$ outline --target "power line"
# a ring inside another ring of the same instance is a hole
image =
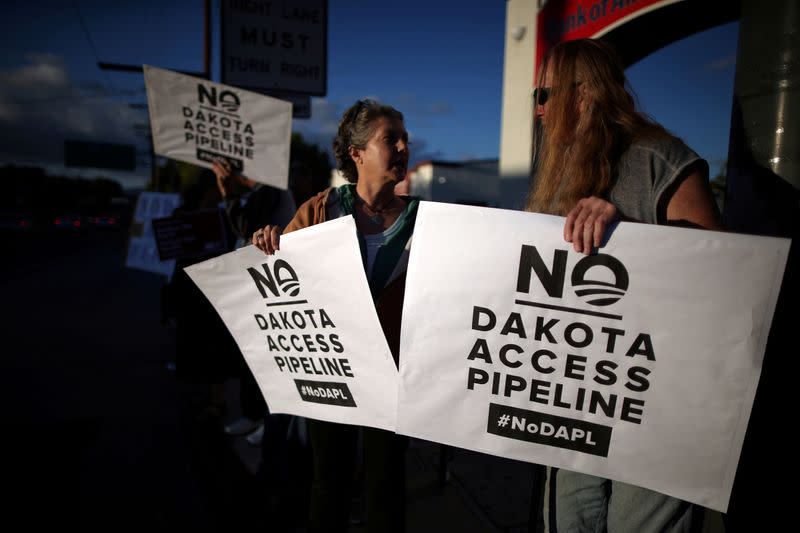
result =
[[[134,90],[120,89],[112,89],[104,94],[86,94],[79,92],[33,99],[29,100],[23,99],[17,99],[11,98],[6,102],[17,105],[33,105],[60,102],[76,101],[76,95],[80,97],[81,101],[87,102],[104,100],[107,101],[112,97],[126,96],[127,97],[139,94],[144,91],[141,89]]]
[[[77,14],[80,25],[94,55],[96,63],[100,63],[96,47],[86,25],[78,4],[77,0],[73,0],[72,4]],[[108,76],[107,72],[103,69],[103,75],[106,81],[110,93],[113,93],[113,87]]]

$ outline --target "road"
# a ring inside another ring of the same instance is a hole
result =
[[[50,233],[42,234],[2,234],[3,247],[11,252],[0,268],[0,289],[6,302],[2,381],[7,415],[5,468],[12,496],[8,507],[25,528],[49,525],[78,525],[80,530],[151,530],[177,527],[200,531],[248,525],[244,494],[252,494],[250,477],[218,430],[188,421],[181,406],[184,393],[166,364],[173,359],[174,338],[160,320],[160,276],[123,268],[125,238],[119,233]]]
[[[6,261],[0,262],[0,292],[5,300],[3,367],[0,377],[9,422],[4,429],[6,449],[2,471],[10,491],[8,523],[20,524],[19,528],[64,527],[81,531],[145,531],[162,530],[225,531],[248,528],[288,531],[265,514],[265,488],[253,474],[253,450],[221,434],[218,423],[196,421],[186,407],[191,387],[180,383],[167,364],[174,360],[174,336],[161,322],[160,302],[161,276],[123,268],[125,237],[120,233],[48,233],[41,234],[15,233],[0,235]],[[407,455],[407,523],[409,531],[509,532],[526,531],[531,491],[530,465],[460,450],[450,450],[449,483],[441,486],[440,446],[413,439]],[[354,519],[349,531],[359,533],[364,529],[361,521]]]

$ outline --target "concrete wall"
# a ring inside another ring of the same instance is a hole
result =
[[[531,158],[533,105],[532,96],[535,75],[534,71],[536,31],[536,18],[538,11],[538,0],[506,0],[506,27],[504,61],[502,118],[501,127],[498,199],[498,205],[505,208],[521,208],[527,189]]]
[[[411,181],[410,194],[425,200],[453,203],[461,203],[479,205],[498,206],[499,199],[498,160],[481,160],[456,163],[452,162],[434,161],[421,164],[411,173]]]

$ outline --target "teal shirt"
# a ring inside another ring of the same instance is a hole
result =
[[[366,243],[363,235],[357,231],[363,266],[368,277],[371,292],[374,300],[376,300],[381,291],[386,285],[413,233],[416,216],[419,203],[417,198],[403,198],[406,202],[406,207],[392,227],[390,232],[386,231],[386,240],[377,253],[371,272],[367,272],[367,258]],[[345,184],[336,189],[339,195],[341,211],[343,215],[353,215],[355,204],[355,184]]]

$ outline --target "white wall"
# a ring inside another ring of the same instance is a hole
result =
[[[466,161],[461,163],[435,161],[422,164],[411,174],[410,194],[425,200],[454,203],[484,204],[497,207],[499,194],[498,165],[497,160]]]
[[[536,18],[538,11],[538,0],[506,0],[506,28],[504,62],[502,119],[501,125],[499,205],[506,208],[520,208],[524,202],[530,171],[532,136],[532,120],[533,116],[532,93],[535,75],[534,71],[536,32]]]

